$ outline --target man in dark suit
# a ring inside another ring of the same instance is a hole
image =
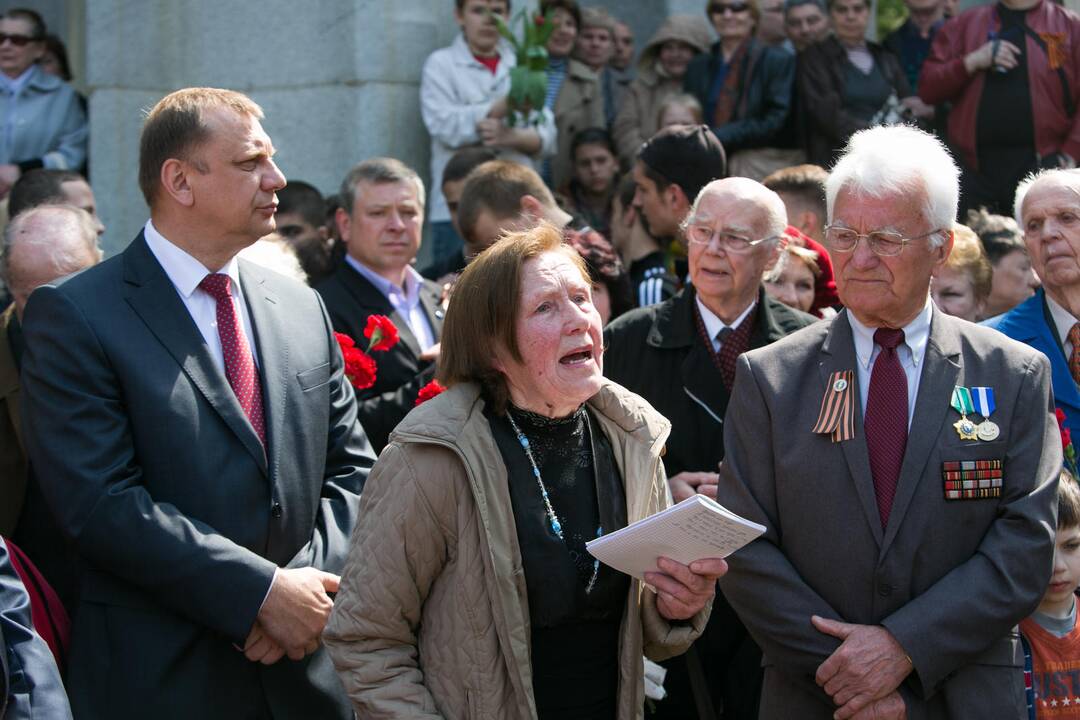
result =
[[[928,297],[931,274],[948,260],[958,196],[958,169],[939,140],[910,126],[876,127],[855,134],[827,182],[830,224],[824,238],[835,263],[840,299],[847,308],[831,321],[819,323],[740,358],[725,427],[725,455],[717,499],[730,510],[766,526],[766,534],[732,556],[720,587],[765,652],[761,718],[824,720],[834,718],[1021,718],[1027,715],[1017,623],[1035,609],[1050,578],[1055,534],[1056,490],[1062,457],[1050,390],[1050,366],[1044,356],[997,333],[941,313]]]
[[[1022,183],[1017,193],[1017,213],[1033,268],[1042,282],[1042,287],[1029,299],[1003,315],[987,320],[985,324],[1042,352],[1050,361],[1055,402],[1066,414],[1066,426],[1074,433],[1080,433],[1080,170],[1046,170]]]
[[[719,464],[724,459],[723,420],[728,405],[736,358],[747,349],[764,346],[815,321],[813,317],[790,308],[764,293],[761,277],[776,260],[782,246],[787,214],[777,194],[746,178],[731,178],[706,184],[683,223],[689,248],[689,271],[692,285],[663,303],[633,310],[612,322],[605,331],[605,375],[642,396],[673,423],[663,462],[672,494],[677,502],[699,492],[715,499]],[[703,668],[714,708],[723,707],[724,717],[756,717],[760,674],[760,652],[724,599],[718,593],[707,631],[693,646]],[[666,717],[705,716],[699,688],[697,708],[683,673],[676,670],[668,686],[672,696],[659,704]],[[675,660],[672,667],[681,667],[683,660]]]
[[[440,286],[423,278],[412,266],[420,245],[425,201],[423,184],[416,172],[394,158],[373,158],[354,166],[341,185],[341,197],[350,199],[348,206],[337,209],[336,222],[348,252],[332,276],[317,286],[336,331],[351,336],[362,349],[368,346],[363,333],[370,315],[387,315],[398,329],[400,341],[390,350],[370,353],[378,368],[374,386],[358,392],[359,417],[377,453],[385,446],[390,432],[414,406],[420,389],[433,380],[444,314]]]
[[[240,250],[274,229],[275,192],[285,184],[256,104],[237,92],[194,87],[172,93],[151,110],[141,136],[139,179],[152,219],[123,253],[86,272],[35,290],[25,310],[24,409],[26,446],[48,502],[85,563],[83,586],[73,628],[68,689],[79,718],[348,718],[352,715],[337,678],[319,643],[356,518],[361,488],[373,461],[327,315],[316,292],[234,257]]]

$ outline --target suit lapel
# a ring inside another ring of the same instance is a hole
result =
[[[695,294],[692,288],[687,288],[669,308],[669,313],[658,313],[650,334],[649,343],[666,348],[689,347],[680,367],[683,390],[692,402],[701,407],[716,423],[721,425],[729,400],[729,395],[713,357],[711,343],[707,346],[697,327]]]
[[[256,265],[240,259],[239,270],[242,290],[251,319],[254,336],[251,340],[257,348],[261,374],[267,435],[267,450],[272,454],[268,468],[277,468],[284,439],[284,411],[287,406],[287,396],[289,385],[289,357],[288,334],[280,319],[277,297],[266,287],[265,277]]]
[[[441,305],[441,293],[439,288],[430,286],[426,281],[421,285],[420,294],[420,300],[423,310],[432,329],[435,341],[438,342],[441,337],[442,327],[445,316],[445,312]]]
[[[257,462],[262,470],[266,473],[266,458],[262,445],[235,396],[224,375],[215,364],[203,338],[186,307],[166,274],[149,249],[141,233],[124,253],[124,277],[129,289],[125,299],[178,364],[191,382],[206,399]]]
[[[388,316],[397,328],[399,335],[399,345],[394,349],[407,348],[412,352],[414,359],[418,360],[421,353],[418,342],[405,317],[394,308],[386,297],[377,288],[346,262],[344,262],[340,271],[344,286],[367,314],[382,314]],[[359,347],[366,351],[367,343],[365,337],[354,338]]]
[[[855,433],[852,439],[838,443],[843,454],[867,521],[879,546],[883,543],[884,535],[881,525],[863,426],[863,415],[861,402],[857,393],[855,405]],[[846,371],[855,371],[857,359],[851,327],[846,312],[842,311],[833,320],[827,337],[822,347],[822,357],[819,363],[822,393],[827,391],[829,380],[833,372]]]
[[[899,479],[881,551],[883,555],[895,537],[921,480],[928,475],[925,471],[929,455],[939,443],[944,431],[943,426],[951,409],[950,398],[961,369],[959,344],[954,325],[957,321],[935,308],[932,315],[930,333],[920,374],[918,393]],[[978,379],[967,378],[966,382]]]

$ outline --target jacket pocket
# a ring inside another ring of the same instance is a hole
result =
[[[307,392],[328,383],[330,378],[330,363],[323,364],[302,372],[297,373],[296,377],[302,391]]]

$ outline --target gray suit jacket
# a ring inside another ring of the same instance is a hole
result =
[[[87,567],[73,629],[69,689],[77,718],[228,718],[258,716],[272,706],[274,718],[352,717],[329,660],[321,651],[297,663],[285,659],[270,667],[252,664],[231,646],[248,635],[277,568],[309,566],[340,573],[373,454],[356,418],[355,401],[322,301],[311,289],[241,260],[240,275],[258,349],[268,441],[266,453],[178,294],[140,235],[122,254],[80,274],[34,292],[24,315],[26,347],[23,365],[25,437],[36,475],[62,529],[72,538]]]
[[[1037,606],[1050,576],[1055,530],[1057,477],[1063,463],[1046,358],[1032,349],[935,309],[905,456],[888,525],[883,531],[878,515],[857,387],[855,391],[855,437],[843,443],[812,433],[831,372],[857,369],[852,333],[846,312],[740,357],[725,426],[726,458],[720,476],[719,501],[731,510],[767,526],[767,534],[734,555],[720,587],[763,649],[765,674],[761,718],[830,718],[835,707],[813,680],[817,668],[840,644],[812,627],[810,615],[887,627],[909,654],[916,669],[901,687],[911,718],[1025,718],[1021,656],[1015,625]],[[995,442],[961,441],[952,424],[960,417],[949,405],[954,385],[994,387],[1001,437]],[[945,500],[942,475],[943,461],[998,459],[1004,463],[1001,498]]]

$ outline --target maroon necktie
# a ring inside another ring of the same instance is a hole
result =
[[[261,384],[255,367],[251,350],[240,327],[230,289],[232,279],[226,274],[217,273],[207,275],[198,286],[215,299],[217,325],[223,353],[226,376],[242,408],[263,445],[265,446],[265,425],[261,392]]]
[[[882,348],[872,368],[866,407],[864,425],[871,469],[881,524],[886,527],[896,490],[908,435],[908,392],[906,375],[895,350],[904,340],[903,330],[880,328],[874,333],[874,343]]]
[[[756,314],[756,308],[747,315],[740,325],[720,338],[721,346],[716,356],[724,385],[730,393],[733,386],[736,369],[737,358],[749,348],[749,341]]]

